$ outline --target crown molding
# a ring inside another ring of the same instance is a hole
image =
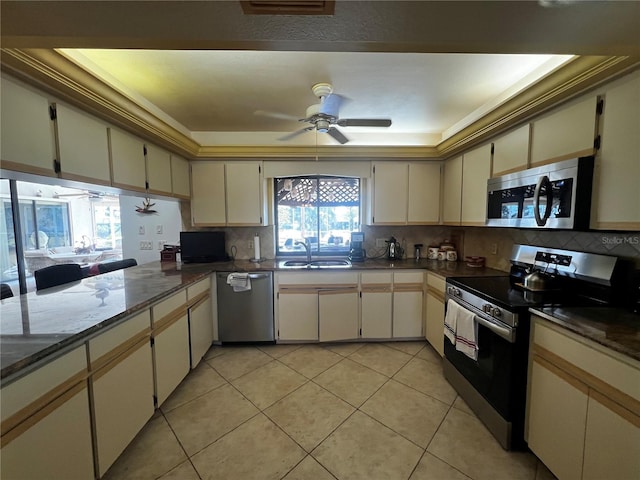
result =
[[[577,57],[452,136],[434,146],[268,146],[202,145],[145,109],[124,94],[105,83],[54,50],[44,49],[4,49],[0,50],[0,65],[3,70],[54,95],[133,133],[145,138],[189,159],[242,158],[318,159],[323,158],[377,159],[408,158],[427,160],[441,160],[458,154],[509,129],[525,122],[557,105],[640,66],[640,57],[611,56],[585,56]]]

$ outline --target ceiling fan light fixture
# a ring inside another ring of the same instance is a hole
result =
[[[323,119],[319,119],[316,123],[316,128],[318,132],[323,133],[327,133],[330,127],[330,122],[327,120]]]

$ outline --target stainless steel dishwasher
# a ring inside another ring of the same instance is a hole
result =
[[[220,342],[275,342],[274,328],[273,272],[249,272],[250,290],[242,291],[234,291],[233,287],[226,282],[230,274],[240,272],[217,272],[217,300],[219,331]]]

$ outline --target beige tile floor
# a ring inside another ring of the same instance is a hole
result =
[[[505,452],[442,376],[440,357],[424,342],[391,343],[312,345],[276,345],[253,347],[213,347],[164,404],[111,468],[105,478],[114,479],[240,480],[251,479],[321,480],[326,479],[409,480],[502,480],[551,480],[554,476],[529,452]]]

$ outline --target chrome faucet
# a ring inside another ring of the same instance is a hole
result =
[[[311,247],[310,240],[306,238],[305,242],[295,241],[295,245],[299,244],[304,246],[305,248],[306,253],[307,261],[309,264],[312,260],[311,255]]]

